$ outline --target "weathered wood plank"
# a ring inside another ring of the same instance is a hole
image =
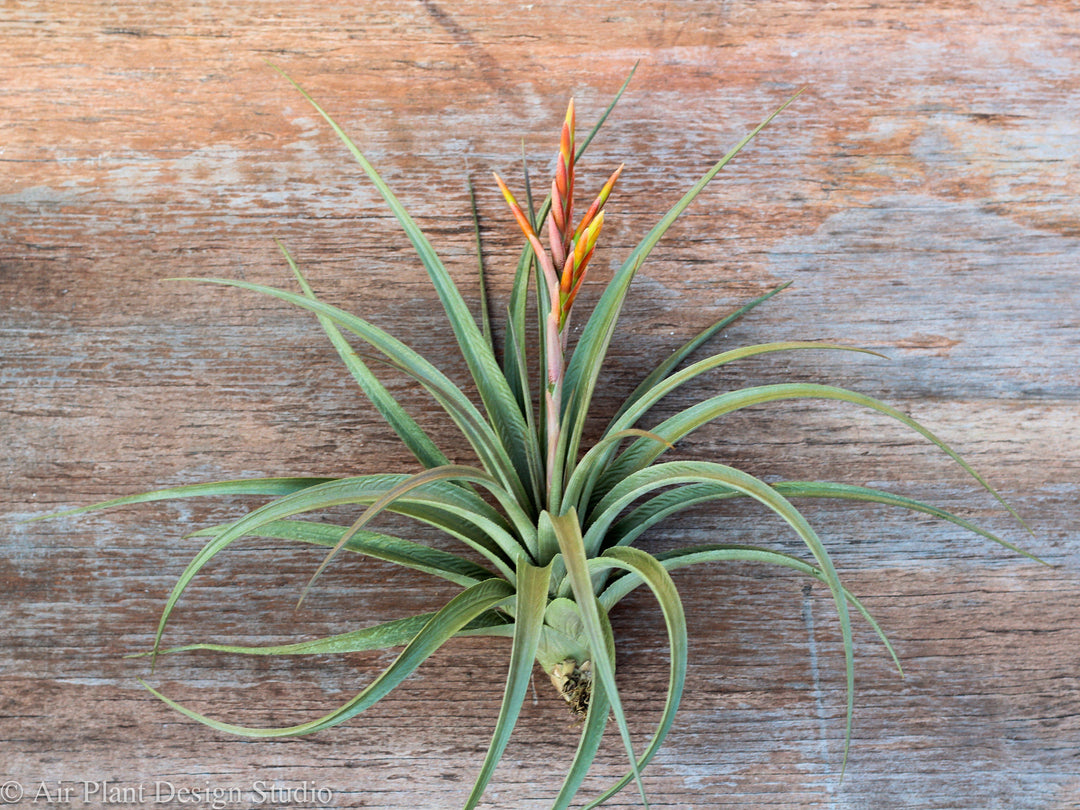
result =
[[[806,504],[842,572],[892,637],[908,674],[899,680],[870,632],[859,627],[856,745],[842,783],[843,667],[827,595],[795,577],[748,565],[676,575],[693,624],[690,682],[678,725],[645,777],[655,807],[1061,810],[1080,806],[1080,580],[1075,539],[1079,525],[1080,208],[1076,196],[1080,13],[1069,3],[633,3],[366,2],[345,8],[296,1],[238,5],[52,3],[30,0],[0,10],[0,429],[7,445],[0,568],[5,621],[0,658],[0,778],[83,798],[84,782],[125,790],[237,788],[252,805],[256,782],[325,788],[333,797],[293,806],[454,808],[466,797],[496,717],[507,645],[470,639],[441,652],[401,690],[354,722],[308,739],[261,742],[223,736],[174,715],[136,685],[147,665],[121,656],[147,647],[165,594],[199,544],[186,533],[240,512],[243,502],[146,506],[75,520],[17,525],[11,519],[157,486],[245,475],[331,474],[415,468],[353,388],[311,319],[256,296],[163,281],[174,276],[228,276],[285,286],[290,277],[270,237],[285,240],[321,294],[402,335],[462,381],[466,374],[422,270],[371,188],[312,112],[262,61],[281,63],[346,125],[433,238],[466,291],[476,283],[463,163],[477,182],[494,298],[505,302],[517,237],[486,172],[516,173],[522,137],[534,171],[546,170],[566,96],[574,94],[583,124],[597,115],[636,61],[642,62],[630,93],[583,167],[588,188],[624,159],[628,163],[581,306],[650,224],[741,134],[801,85],[806,95],[721,176],[642,268],[597,403],[605,414],[636,384],[642,365],[726,310],[786,279],[796,286],[721,337],[722,345],[782,339],[833,339],[883,350],[890,362],[821,353],[763,357],[703,378],[656,408],[658,418],[720,387],[793,379],[853,386],[904,408],[956,446],[1034,525],[1029,539],[956,467],[886,419],[830,405],[781,405],[744,412],[681,443],[683,456],[722,459],[761,475],[866,482],[937,503],[1029,547],[1056,567],[1030,564],[953,527],[884,508]],[[319,554],[254,540],[240,544],[201,578],[175,616],[169,641],[221,638],[257,643],[331,632],[435,607],[454,591],[380,564],[340,560],[298,614],[291,607]],[[352,695],[389,656],[365,653],[341,659],[254,660],[195,655],[163,661],[153,681],[170,694],[237,721],[268,724],[315,715]],[[546,808],[573,753],[575,728],[539,681],[484,807]],[[621,673],[640,745],[655,719],[667,672],[661,622],[643,594],[616,610]],[[797,541],[754,506],[733,502],[658,526],[649,549],[734,539],[798,552]],[[453,457],[468,458],[451,425],[417,390],[388,374],[387,382]],[[622,747],[612,734],[588,781],[590,795],[624,772]],[[426,542],[451,547],[431,531],[407,529]],[[610,806],[638,806],[630,792]]]

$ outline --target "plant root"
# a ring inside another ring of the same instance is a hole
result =
[[[550,680],[568,704],[571,713],[579,720],[584,720],[587,715],[592,688],[592,680],[591,661],[585,661],[579,665],[577,661],[571,658],[567,658],[555,665],[549,674]]]

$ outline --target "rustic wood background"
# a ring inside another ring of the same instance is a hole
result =
[[[587,127],[637,61],[634,84],[582,169],[586,189],[627,161],[582,308],[638,237],[729,145],[800,86],[807,93],[718,178],[640,272],[598,401],[610,413],[647,362],[725,311],[787,279],[795,287],[724,334],[723,345],[783,339],[839,340],[884,351],[889,361],[814,353],[775,355],[730,367],[673,396],[664,413],[718,388],[791,378],[852,386],[904,408],[955,445],[1033,524],[1032,538],[927,443],[873,414],[816,403],[754,409],[692,436],[680,449],[684,456],[721,459],[762,475],[872,483],[945,506],[1027,547],[1053,565],[1044,568],[946,524],[884,508],[807,503],[843,574],[894,639],[908,674],[898,679],[869,630],[859,627],[855,745],[842,782],[843,663],[827,594],[796,576],[746,564],[677,575],[693,629],[690,679],[679,722],[645,778],[656,807],[1043,810],[1080,807],[1080,423],[1078,417],[1080,326],[1080,13],[1072,2],[675,2],[505,3],[487,0],[123,4],[18,0],[0,6],[0,414],[3,442],[0,698],[0,778],[23,785],[22,806],[99,806],[162,782],[210,807],[209,790],[241,789],[249,806],[258,780],[293,791],[284,806],[456,808],[468,793],[496,716],[507,644],[469,639],[441,651],[398,692],[349,724],[309,738],[263,742],[220,735],[173,713],[137,685],[148,665],[122,656],[146,648],[168,588],[200,544],[185,534],[245,509],[242,500],[135,507],[89,517],[24,525],[20,518],[160,486],[242,476],[407,471],[416,467],[354,389],[313,318],[250,294],[165,281],[174,276],[222,276],[290,286],[274,237],[290,246],[321,295],[397,332],[460,378],[465,374],[424,273],[369,183],[309,107],[264,61],[282,65],[340,119],[406,202],[474,300],[475,275],[465,177],[476,179],[496,310],[504,302],[519,235],[488,180],[492,168],[516,178],[521,144],[537,169],[548,166],[568,95]],[[321,554],[264,541],[239,544],[195,582],[168,632],[168,641],[217,639],[251,643],[307,637],[437,607],[454,589],[377,563],[340,559],[299,614],[291,606]],[[347,700],[391,654],[283,661],[194,654],[164,661],[150,682],[191,705],[251,725],[298,721]],[[576,728],[540,680],[483,806],[545,808],[573,752]],[[622,682],[643,741],[657,715],[668,666],[658,612],[643,594],[615,612]],[[728,539],[798,551],[798,543],[756,507],[735,503],[685,516],[652,532],[649,549]],[[391,386],[445,445],[468,458],[453,430],[422,395],[391,375]],[[621,743],[611,736],[582,795],[592,795],[624,771]],[[296,795],[304,787],[333,793],[329,803]],[[639,806],[627,791],[611,807]]]

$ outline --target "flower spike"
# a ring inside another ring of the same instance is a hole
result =
[[[621,164],[610,176],[576,228],[573,224],[573,201],[575,165],[575,107],[571,98],[562,126],[555,175],[552,181],[551,207],[546,220],[548,247],[546,251],[530,220],[497,173],[495,179],[518,223],[533,249],[542,268],[550,297],[552,310],[549,314],[560,333],[565,329],[573,302],[584,278],[585,271],[593,252],[603,221],[603,208],[625,166]]]

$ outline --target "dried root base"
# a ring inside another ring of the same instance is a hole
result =
[[[592,684],[591,661],[585,661],[579,665],[576,660],[567,658],[556,665],[549,674],[552,683],[567,702],[571,713],[577,718],[583,720],[587,715],[591,693]]]

